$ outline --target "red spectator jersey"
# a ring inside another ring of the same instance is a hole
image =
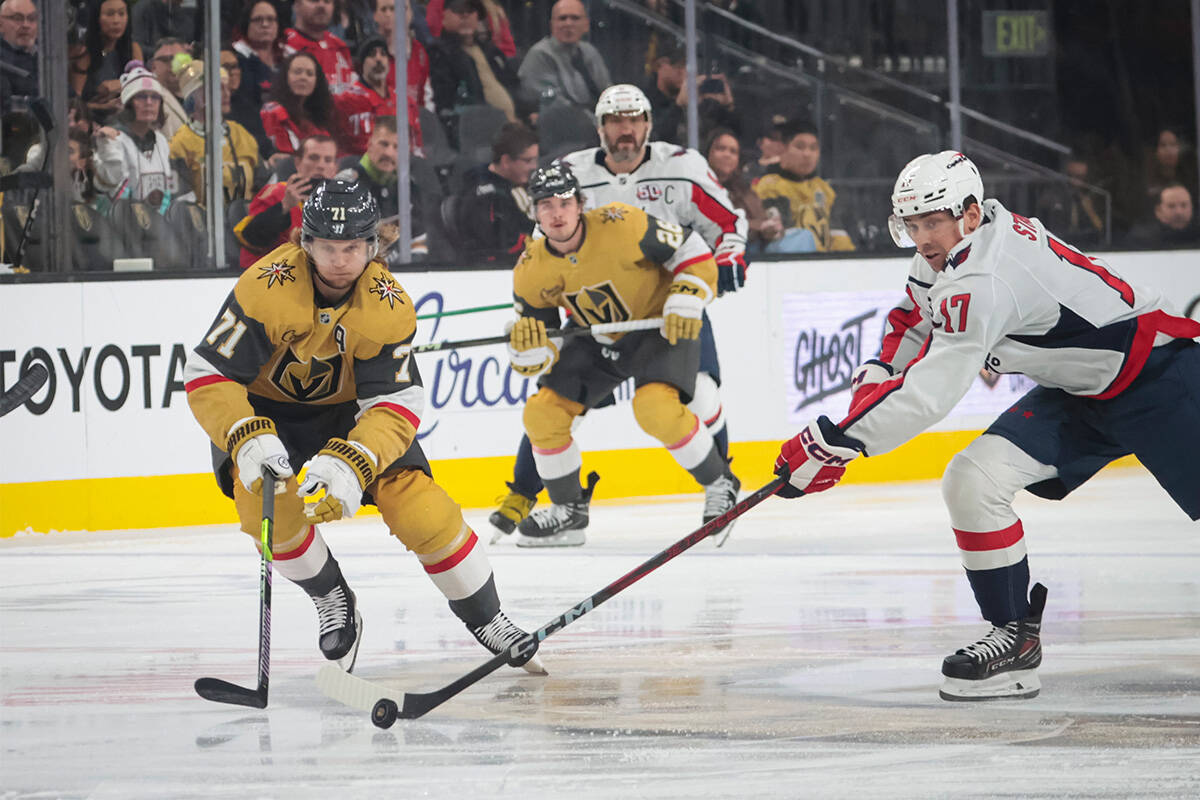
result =
[[[376,90],[359,80],[346,91],[335,95],[335,102],[342,121],[342,137],[341,150],[360,157],[366,150],[370,136],[374,128],[374,119],[378,116],[396,116],[395,94],[391,94],[386,98],[380,96]]]
[[[290,154],[296,153],[302,140],[311,135],[333,135],[328,131],[308,121],[298,124],[293,120],[283,106],[275,102],[267,102],[260,113],[265,133],[271,140],[278,152]]]
[[[357,79],[350,51],[347,45],[338,37],[326,31],[320,39],[314,40],[294,28],[289,28],[285,30],[284,50],[287,55],[301,51],[310,52],[320,65],[328,81],[331,93],[336,94],[349,88]]]
[[[266,253],[287,242],[292,229],[302,227],[302,202],[286,211],[281,207],[286,189],[286,183],[280,182],[264,186],[251,201],[245,218],[236,224],[234,230],[236,237],[243,246],[240,256],[240,267],[245,269],[252,265]]]

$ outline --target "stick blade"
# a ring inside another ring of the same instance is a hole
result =
[[[33,362],[30,367],[11,388],[0,396],[0,416],[3,416],[29,400],[43,385],[49,377],[49,373],[45,365],[40,362]]]
[[[414,694],[406,692],[403,697],[403,703],[397,716],[402,719],[418,719],[443,703],[451,696],[440,692]]]
[[[320,691],[328,697],[351,708],[369,713],[373,711],[375,704],[382,699],[387,699],[382,687],[372,682],[363,679],[346,672],[333,663],[322,665],[316,676],[316,683]]]
[[[197,679],[194,684],[195,690],[200,697],[213,702],[246,706],[261,709],[266,708],[267,704],[266,692],[245,688],[217,678],[206,677]]]

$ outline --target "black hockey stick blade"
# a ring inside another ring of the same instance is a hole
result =
[[[437,691],[426,693],[404,693],[399,702],[387,696],[383,688],[357,677],[326,666],[318,675],[318,686],[329,696],[353,707],[362,708],[372,695],[377,698],[372,707],[372,721],[377,727],[389,728],[396,719],[415,719],[423,716],[507,663],[510,657],[518,657],[529,651],[535,641],[539,643],[570,624],[731,522],[778,491],[788,480],[781,476],[744,498],[729,510],[694,531],[514,644],[509,650],[496,655],[470,672]]]
[[[267,706],[267,691],[260,692],[256,689],[245,688],[217,678],[203,677],[196,680],[194,684],[195,690],[200,697],[215,702],[252,707],[261,709]]]
[[[203,677],[194,681],[194,689],[200,697],[215,702],[253,707],[261,709],[267,707],[269,686],[272,570],[275,487],[276,478],[270,470],[264,467],[261,487],[263,500],[261,532],[260,583],[260,622],[258,648],[258,683],[255,689],[246,688],[217,678]]]
[[[11,388],[0,395],[0,416],[4,416],[29,400],[45,383],[50,375],[47,368],[42,362],[33,362],[29,368]]]

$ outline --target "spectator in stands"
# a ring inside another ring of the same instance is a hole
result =
[[[1161,188],[1172,183],[1182,183],[1194,197],[1197,185],[1197,167],[1194,153],[1176,130],[1169,128],[1160,130],[1147,157],[1142,186],[1142,197],[1144,208],[1139,217],[1158,206]]]
[[[515,97],[520,82],[506,58],[492,42],[478,39],[479,21],[483,14],[482,0],[450,0],[444,8],[442,33],[430,50],[430,77],[436,108],[444,118],[451,119],[456,107],[484,103],[500,109],[511,122],[518,118]]]
[[[228,77],[229,90],[231,94],[228,111],[222,111],[225,118],[236,122],[253,137],[257,153],[272,166],[286,156],[276,153],[265,133],[260,112],[262,105],[261,101],[254,101],[245,93],[241,91],[243,84],[242,60],[232,46],[225,46],[220,52],[220,67]]]
[[[660,39],[657,51],[651,66],[651,72],[640,86],[651,104],[655,139],[681,145],[686,144],[686,114],[687,94],[685,90],[686,78],[686,52],[682,44],[675,40]]]
[[[340,129],[335,118],[335,108],[328,84],[317,60],[309,52],[297,52],[285,58],[275,78],[271,94],[272,100],[263,107],[261,115],[265,131],[277,153],[296,154],[301,141],[311,136],[319,135],[332,136],[334,131]]]
[[[187,65],[181,76],[181,85],[185,106],[191,114],[191,123],[179,130],[170,142],[170,154],[184,187],[189,186],[197,205],[205,205],[206,180],[204,170],[206,140],[205,123],[204,61],[194,60]],[[224,195],[223,208],[234,198],[250,199],[253,194],[254,173],[259,163],[259,153],[253,136],[236,121],[228,118],[231,93],[230,76],[223,68],[221,94],[223,121],[222,164]]]
[[[165,91],[163,97],[165,122],[162,131],[169,141],[180,128],[186,126],[189,116],[183,108],[178,76],[191,59],[190,45],[182,40],[174,37],[166,37],[158,42],[152,50],[152,57],[148,67]]]
[[[381,253],[389,264],[399,260],[394,250],[388,252],[388,246],[398,238],[398,151],[397,122],[395,116],[378,116],[365,152],[358,160],[350,157],[341,160],[341,170],[336,177],[348,181],[357,181],[366,187],[376,199],[381,215],[380,243]],[[410,178],[410,200],[412,233],[413,237],[411,251],[414,256],[424,257],[428,251],[421,212],[422,206],[419,186]]]
[[[0,70],[0,113],[8,114],[12,107],[14,97],[35,97],[39,95],[37,42],[38,30],[38,12],[32,0],[4,0],[0,5],[0,62],[28,73],[25,78],[5,70]]]
[[[258,258],[288,241],[293,231],[300,229],[302,203],[306,200],[320,180],[333,178],[337,171],[337,147],[332,137],[322,134],[307,137],[300,142],[296,158],[296,172],[285,181],[267,185],[255,196],[249,205],[246,217],[235,225],[233,232],[243,247],[239,261],[243,269],[253,264]]]
[[[423,107],[436,111],[430,80],[430,59],[427,51],[412,29],[413,7],[409,2],[406,6],[406,23],[411,31],[407,39],[409,51],[407,70],[408,90],[408,113],[410,150],[415,155],[423,155],[423,137],[419,122],[419,109]],[[388,58],[387,85],[392,88],[395,84],[395,61],[393,51],[395,32],[395,0],[373,0],[374,19],[379,32],[378,36],[386,43]]]
[[[779,217],[775,215],[768,216],[762,201],[752,189],[750,182],[742,170],[740,144],[732,130],[727,128],[714,128],[701,146],[701,150],[718,181],[727,191],[734,206],[745,211],[749,228],[748,249],[760,250],[768,242],[778,239],[784,230]]]
[[[726,128],[736,132],[741,130],[742,123],[735,111],[735,101],[730,84],[723,73],[715,72],[707,75],[698,76],[697,95],[698,107],[699,138],[703,140],[714,128]],[[686,92],[683,92],[684,104],[686,105]]]
[[[601,92],[612,83],[609,71],[599,51],[589,43],[581,40],[589,29],[589,19],[585,8],[581,0],[558,0],[551,10],[551,33],[531,47],[521,64],[519,74],[522,84],[533,96],[544,98],[548,95],[565,99],[590,111],[595,105]]]
[[[185,7],[182,0],[138,0],[133,9],[131,26],[134,40],[147,52],[151,51],[155,44],[165,37],[177,38],[185,42],[196,41],[200,28],[196,17],[203,4],[190,4]]]
[[[755,192],[761,198],[769,216],[778,215],[784,229],[781,237],[769,243],[765,251],[774,253],[819,252],[853,250],[854,246],[845,230],[834,228],[833,216],[836,193],[827,181],[817,175],[820,156],[820,144],[816,129],[806,123],[790,122],[780,129],[785,146],[778,165],[770,168],[751,185]]]
[[[538,136],[522,123],[505,123],[493,139],[491,163],[473,168],[466,173],[454,207],[457,230],[449,232],[461,256],[472,262],[495,262],[507,266],[514,265],[534,227],[528,194],[525,189],[530,175],[537,166],[539,155]]]
[[[232,103],[235,115],[242,104],[257,114],[268,95],[277,70],[284,58],[283,45],[283,29],[280,23],[279,7],[271,0],[250,0],[244,6],[234,31],[233,44],[241,70],[240,86],[234,91]]]
[[[73,91],[84,98],[96,122],[102,124],[123,108],[121,77],[130,61],[143,61],[142,49],[132,38],[129,22],[129,13],[127,0],[89,0],[84,18],[86,30],[84,41],[72,47],[69,53],[70,64],[69,77]]]
[[[285,31],[285,53],[308,52],[316,59],[322,74],[326,76],[330,90],[335,93],[342,91],[354,83],[355,77],[350,49],[345,42],[328,30],[333,16],[334,0],[295,0],[293,7],[295,18],[295,26]]]
[[[396,117],[396,100],[392,86],[388,81],[390,57],[386,43],[382,38],[374,37],[364,41],[358,52],[355,63],[358,79],[349,89],[335,96],[335,102],[345,133],[345,143],[344,152],[359,157],[366,152],[376,117],[381,116]]]
[[[782,139],[782,127],[788,121],[781,115],[773,115],[765,128],[756,140],[759,155],[757,159],[747,167],[747,176],[752,179],[759,177],[765,174],[769,168],[778,165],[782,153],[785,148]]]
[[[495,0],[481,0],[483,11],[481,16],[485,24],[487,33],[494,45],[508,58],[515,58],[517,51],[506,12]],[[430,0],[426,7],[426,18],[430,32],[435,37],[440,36],[443,28],[443,13],[446,0]]]
[[[1073,156],[1066,161],[1063,169],[1069,180],[1047,187],[1039,192],[1036,203],[1037,216],[1049,230],[1084,249],[1101,244],[1105,227],[1104,211],[1097,196],[1088,189],[1089,165],[1083,157]]]
[[[71,169],[72,183],[72,202],[85,204],[102,213],[107,213],[109,204],[106,196],[95,189],[95,173],[93,159],[93,150],[91,138],[85,133],[79,130],[70,130],[68,141],[68,161]]]
[[[1193,199],[1189,189],[1180,182],[1172,182],[1161,188],[1153,211],[1153,218],[1137,226],[1131,231],[1128,244],[1139,249],[1161,249],[1194,248],[1200,245],[1200,227],[1195,222]]]
[[[113,199],[126,198],[143,201],[153,209],[164,214],[178,191],[178,182],[170,163],[168,142],[159,129],[164,121],[162,98],[164,91],[156,78],[138,62],[133,62],[129,70],[121,76],[121,91],[119,98],[123,107],[113,126],[102,126],[96,132],[95,169],[96,187]]]
[[[332,22],[329,31],[344,41],[352,52],[356,51],[366,39],[378,36],[378,29],[374,19],[373,0],[337,0]]]

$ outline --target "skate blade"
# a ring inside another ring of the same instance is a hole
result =
[[[529,548],[562,547],[581,546],[586,543],[586,535],[584,530],[577,530],[541,537],[530,536],[523,534],[519,534],[516,543],[516,547]]]
[[[715,540],[715,547],[719,549],[725,544],[729,537],[735,524],[733,521],[729,525],[710,536]]]
[[[982,701],[998,699],[1031,699],[1040,693],[1040,682],[1035,669],[1008,672],[983,680],[968,680],[946,677],[939,693],[941,699],[954,702],[967,701]]]
[[[358,650],[362,641],[363,621],[361,614],[357,608],[355,610],[355,618],[356,638],[349,652],[339,659],[333,662],[346,673],[351,673],[355,664]]]

